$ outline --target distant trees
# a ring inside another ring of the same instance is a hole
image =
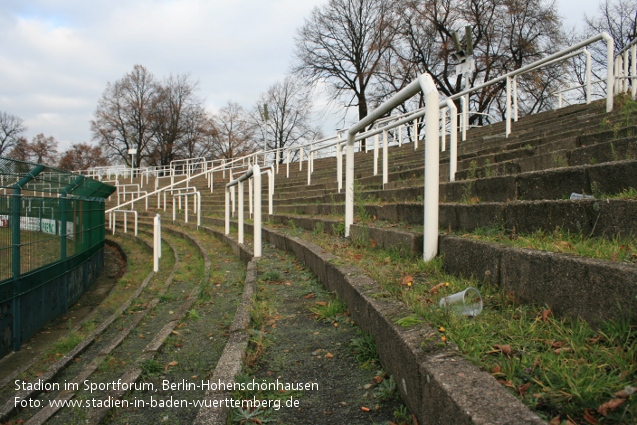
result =
[[[297,33],[295,54],[297,61],[294,71],[297,75],[313,82],[325,84],[332,99],[346,107],[357,106],[359,119],[367,116],[369,108],[369,91],[374,84],[378,75],[380,64],[392,45],[394,38],[394,15],[391,0],[330,0],[327,4],[314,9],[311,15]]]
[[[268,149],[279,149],[307,142],[321,136],[321,130],[312,124],[312,115],[313,109],[310,88],[304,85],[295,76],[288,76],[282,81],[276,82],[264,93],[260,95],[253,117],[257,128],[262,129],[263,118],[258,110],[262,105],[267,104],[269,113],[267,142]],[[260,138],[256,145],[261,147],[265,145],[263,131],[256,131]],[[282,154],[278,161],[283,162]]]
[[[31,142],[30,142],[24,137],[19,138],[13,146],[12,150],[8,153],[8,157],[22,161],[48,165],[51,166],[56,166],[58,161],[58,141],[52,136],[46,137],[44,134],[40,133],[33,138]]]
[[[8,112],[0,112],[0,156],[6,155],[16,144],[26,129],[21,118],[7,113]]]
[[[212,117],[212,124],[214,128],[214,133],[209,142],[213,158],[218,158],[231,159],[249,154],[258,150],[258,146],[255,144],[254,137],[257,129],[253,122],[242,106],[235,102],[229,101],[226,106],[220,109],[219,112]]]
[[[64,170],[74,171],[85,170],[92,167],[103,166],[109,165],[109,162],[107,158],[103,156],[102,149],[98,146],[92,146],[86,143],[73,144],[73,145],[61,155],[58,167]]]

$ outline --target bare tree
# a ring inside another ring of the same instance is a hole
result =
[[[313,82],[326,84],[332,99],[341,103],[346,107],[357,106],[359,119],[367,116],[369,107],[368,92],[376,79],[383,56],[392,44],[394,33],[392,22],[393,12],[391,0],[330,0],[328,4],[314,9],[311,15],[297,33],[295,55],[298,63],[293,70],[296,74]]]
[[[389,59],[385,60],[382,75],[385,88],[381,95],[399,89],[420,74],[426,72],[432,76],[442,94],[450,96],[461,91],[465,85],[461,75],[457,75],[451,55],[456,50],[451,38],[454,32],[464,33],[465,26],[469,25],[472,30],[476,68],[469,76],[470,85],[487,81],[523,66],[558,50],[565,42],[554,3],[545,3],[541,0],[402,0],[398,8],[398,33]],[[518,85],[536,90],[520,106],[522,113],[530,113],[547,107],[550,103],[550,91],[556,86],[560,73],[555,69],[548,68],[518,78]],[[502,96],[505,86],[504,82],[483,90],[471,98],[472,110],[480,113],[495,112],[502,114]],[[473,115],[472,121],[483,121],[483,115]]]
[[[637,38],[637,0],[604,0],[600,3],[597,16],[585,16],[586,31],[590,35],[602,32],[606,32],[613,38],[615,53],[620,51],[631,41]],[[606,55],[604,49],[602,58],[605,66]]]
[[[211,149],[215,158],[231,159],[247,155],[254,152],[258,149],[253,140],[255,132],[255,127],[252,121],[243,108],[237,103],[229,101],[227,105],[220,109],[219,113],[213,116],[216,137],[213,137],[211,141]]]
[[[31,143],[28,145],[27,149],[29,161],[40,164],[53,165],[57,164],[58,160],[58,150],[57,152],[58,142],[53,136],[46,137],[44,134],[40,133],[33,138]]]
[[[162,82],[158,89],[158,97],[155,105],[154,122],[155,128],[153,141],[149,146],[149,162],[158,165],[167,165],[173,160],[184,156],[188,157],[196,152],[198,144],[203,136],[200,132],[204,115],[201,106],[202,101],[195,95],[197,84],[190,81],[188,74],[184,75],[171,76]]]
[[[31,151],[30,143],[28,141],[25,137],[19,137],[16,141],[12,148],[9,152],[7,156],[14,159],[21,161],[26,162],[30,161]]]
[[[322,133],[319,128],[312,126],[311,120],[313,107],[309,87],[305,86],[294,76],[287,76],[284,80],[273,84],[268,90],[259,97],[258,103],[252,116],[255,121],[255,126],[262,130],[263,118],[258,110],[263,104],[267,104],[269,113],[267,145],[268,149],[281,149],[287,146],[296,145],[305,141],[311,141]],[[259,131],[260,138],[257,146],[265,146],[264,131]],[[283,162],[282,154],[278,161]]]
[[[85,170],[92,167],[103,166],[108,165],[108,159],[103,156],[102,149],[98,146],[92,146],[86,143],[80,143],[76,144],[73,144],[71,148],[62,153],[58,168],[65,170],[76,171]]]
[[[1,156],[9,152],[9,150],[15,146],[20,137],[26,130],[22,119],[18,117],[1,111],[0,116],[0,156]]]
[[[98,102],[98,106],[91,124],[92,138],[103,146],[108,154],[121,158],[123,162],[130,165],[130,156],[127,150],[133,148],[137,149],[134,166],[139,167],[144,159],[148,156],[148,148],[155,134],[154,116],[158,93],[158,85],[154,76],[143,65],[135,65],[132,71],[113,84],[109,83],[101,98]]]

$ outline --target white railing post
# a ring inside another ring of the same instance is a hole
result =
[[[506,78],[506,124],[505,137],[508,137],[511,132],[511,79],[508,75]]]
[[[238,215],[238,242],[243,245],[244,241],[244,186],[243,181],[238,181],[238,202],[239,206]]]
[[[311,163],[311,158],[313,153],[310,151],[308,154],[307,174],[307,185],[310,185],[311,183],[311,172],[312,168]]]
[[[280,153],[279,155],[279,150],[278,148],[275,152],[276,171],[277,175],[279,172],[279,159]]]
[[[342,147],[341,143],[337,143],[336,146],[336,150],[337,172],[337,179],[338,193],[340,193],[342,189],[342,181],[343,175],[342,177],[343,172],[342,167],[343,167],[342,160]]]
[[[586,57],[586,77],[585,75],[586,81],[586,103],[590,105],[591,99],[591,89],[592,81],[591,77],[592,73],[591,68],[591,55],[588,49],[584,49]]]
[[[198,190],[196,193],[197,209],[197,227],[198,229],[200,225],[201,227],[201,194]]]
[[[228,187],[226,185],[225,192],[225,235],[229,235],[230,233],[230,192]]]
[[[450,180],[451,182],[455,181],[455,174],[457,170],[457,109],[452,99],[447,99],[446,103],[450,113]]]
[[[403,125],[400,125],[398,131],[398,146],[401,147],[402,147],[403,131]]]
[[[354,196],[354,155],[355,133],[347,132],[346,157],[346,171],[345,204],[345,236],[348,237],[350,227],[353,222]]]
[[[518,120],[518,106],[517,85],[517,75],[512,78],[512,82],[513,104],[513,119],[516,123]]]
[[[275,176],[271,169],[268,172],[269,179],[268,183],[269,183],[268,189],[269,199],[269,215],[271,216],[273,213],[273,200],[274,192]]]
[[[634,44],[631,49],[631,94],[633,99],[635,99],[637,94],[637,44]]]
[[[629,55],[629,50],[625,50],[623,56],[624,54],[623,61],[624,68],[623,71],[623,78],[624,76],[622,87],[622,92],[626,92],[628,91],[629,83],[628,74],[629,76],[629,60],[628,53]]]
[[[302,171],[303,163],[303,159],[304,149],[301,147],[299,150],[300,154],[299,159],[299,171]]]
[[[373,169],[373,174],[375,177],[378,173],[378,164],[379,144],[379,135],[377,134],[375,135],[374,136],[374,157],[373,162],[374,160]]]
[[[446,118],[446,108],[442,108],[440,111],[441,115],[441,133],[440,137],[441,145],[441,152],[444,152],[446,149]]]
[[[161,219],[158,213],[154,218],[154,247],[153,252],[154,262],[153,271],[158,273],[159,267],[159,259],[161,256]]]
[[[261,173],[259,165],[255,164],[253,167],[254,191],[254,207],[255,207],[253,223],[254,233],[254,258],[260,258],[262,254],[261,229],[262,224],[261,217],[262,213],[261,192]]]
[[[288,148],[287,152],[287,156],[286,173],[286,178],[289,178],[290,160],[290,151]]]
[[[253,202],[253,183],[252,179],[249,179],[248,184],[248,190],[249,200],[248,198],[249,206],[249,214],[250,218],[252,218],[254,209]]]
[[[612,67],[613,62],[614,42],[612,38],[608,34],[604,33],[602,35],[606,42],[607,46],[607,88],[606,111],[611,112],[613,108],[614,96],[613,90],[614,84],[614,75]]]
[[[428,73],[420,76],[420,85],[425,96],[425,148],[424,207],[424,235],[423,258],[426,262],[432,259],[437,255],[438,247],[439,184],[439,157],[438,140],[439,94],[431,77]]]
[[[461,114],[462,120],[462,141],[466,140],[467,123],[467,119],[468,113],[467,114],[468,104],[467,99],[464,95],[460,98],[461,102],[461,105],[462,109]]]
[[[388,131],[384,129],[383,134],[383,163],[382,161],[383,175],[382,181],[383,183],[383,188],[388,182]]]

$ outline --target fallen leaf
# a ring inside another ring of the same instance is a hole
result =
[[[363,406],[362,405],[361,410],[365,412],[369,412],[370,410],[370,408]]]
[[[174,347],[179,348],[183,347],[183,344],[176,343],[175,342]]]
[[[375,240],[371,239],[370,240],[370,244],[372,248],[375,248],[377,246],[377,242]]]
[[[503,385],[513,389],[515,390],[517,388],[513,385],[512,381],[508,380],[503,380],[499,379],[498,382]]]
[[[497,344],[493,347],[497,349],[503,354],[506,355],[510,355],[512,351],[509,344],[501,345],[502,344]]]
[[[526,393],[531,385],[531,382],[527,382],[527,383],[518,387],[517,390],[520,396],[520,397],[524,398],[526,394]]]
[[[430,289],[429,292],[435,295],[437,295],[440,288],[444,286],[445,286],[446,282],[441,282]]]
[[[446,329],[445,328],[441,326],[441,327],[438,328],[438,331],[442,333],[446,332]]]
[[[338,327],[338,323],[334,322],[333,326],[334,324],[334,327]]]
[[[413,425],[419,425],[419,423],[416,416],[412,412],[412,419]]]
[[[607,416],[608,412],[614,410],[626,401],[626,399],[624,398],[616,398],[614,399],[609,401],[605,403],[598,407],[597,411],[604,416]]]
[[[372,218],[373,221],[376,221],[377,220],[377,216],[375,215],[373,215]]]
[[[549,310],[544,310],[541,312],[541,316],[542,320],[546,323],[548,320],[549,315],[551,314],[552,310],[548,309]]]
[[[329,351],[326,355],[325,353],[325,357],[328,358],[332,358],[334,357],[333,354],[332,355]]]
[[[373,380],[378,384],[380,384],[383,380],[384,378],[381,376],[374,376]]]
[[[571,352],[574,350],[571,348],[565,347],[567,348],[561,348],[554,350],[555,355],[556,354],[560,354],[564,353]]]
[[[315,295],[312,293],[310,293],[303,297],[305,299],[309,299],[314,297]]]
[[[501,368],[498,364],[491,369],[491,373],[494,374],[498,374],[502,372]]]
[[[172,361],[168,363],[168,366],[173,367],[179,364],[178,363],[177,361]]]
[[[619,391],[615,393],[615,396],[619,398],[627,398],[631,395],[633,394],[637,391],[636,387],[627,386],[624,390]]]
[[[597,425],[599,423],[598,422],[595,417],[593,417],[591,413],[594,410],[586,408],[588,409],[585,409],[583,417],[589,424],[593,425]]]
[[[319,301],[321,302],[317,302],[314,304],[321,306],[326,306],[327,304],[327,302],[323,301]]]
[[[551,347],[555,349],[563,347],[565,345],[565,341],[551,341],[550,343]]]
[[[173,330],[173,331],[170,332],[175,335],[179,335],[179,332]]]
[[[561,424],[561,420],[560,416],[555,416],[549,423],[549,425],[559,425]]]
[[[411,286],[411,284],[413,281],[413,277],[409,275],[408,275],[403,278],[401,283],[402,285],[406,285]]]
[[[613,252],[610,257],[611,261],[616,262],[619,260],[619,256],[617,252]]]
[[[145,337],[143,334],[139,334],[139,338],[142,339],[146,338]]]

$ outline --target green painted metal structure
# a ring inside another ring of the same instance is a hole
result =
[[[104,200],[115,191],[114,187],[86,177],[39,164],[33,164],[0,157],[0,356],[10,351],[15,351],[46,322],[66,311],[90,285],[98,275],[103,263],[103,251],[105,235]]]

